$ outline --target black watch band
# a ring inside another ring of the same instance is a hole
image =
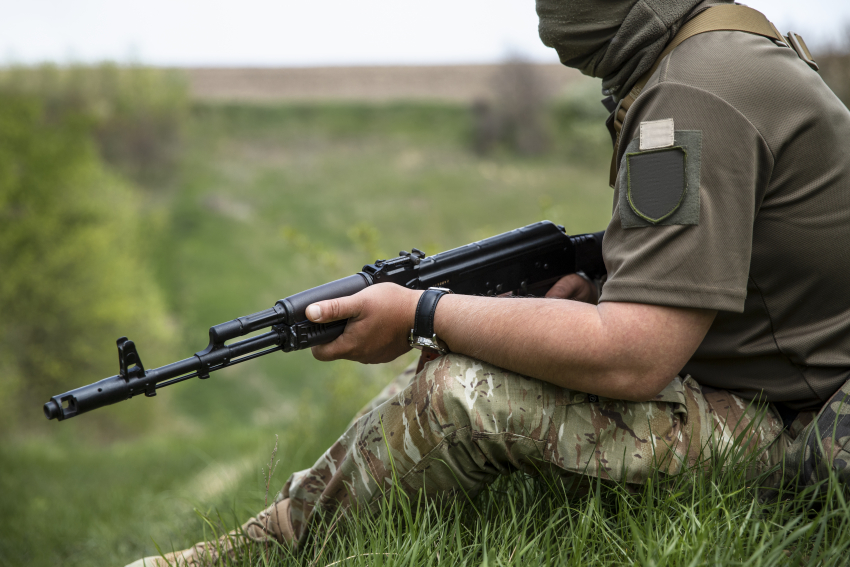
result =
[[[443,288],[429,288],[421,295],[417,305],[413,328],[410,337],[410,345],[415,348],[419,348],[428,347],[443,353],[449,352],[444,343],[437,338],[434,329],[434,318],[437,305],[442,296],[448,293],[452,293],[451,291]]]

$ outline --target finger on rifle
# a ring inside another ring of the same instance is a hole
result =
[[[572,274],[562,278],[557,282],[550,289],[545,295],[545,297],[550,298],[568,299],[573,298],[581,291],[584,280],[579,276]]]
[[[321,301],[310,305],[306,308],[305,314],[310,321],[325,323],[350,318],[359,314],[360,310],[360,301],[352,296]]]
[[[324,362],[332,361],[341,358],[342,354],[348,349],[344,336],[341,336],[329,343],[313,346],[311,349],[313,355],[315,359]]]

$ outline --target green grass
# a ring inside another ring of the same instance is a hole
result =
[[[461,495],[435,503],[394,491],[372,515],[357,511],[323,517],[302,549],[296,551],[278,545],[249,547],[233,565],[363,565],[642,565],[661,566],[732,565],[845,565],[850,545],[850,507],[847,490],[838,490],[833,478],[824,495],[807,491],[794,500],[783,498],[771,505],[759,505],[753,488],[761,479],[746,479],[744,465],[724,468],[716,467],[699,476],[687,472],[673,477],[657,476],[636,491],[614,483],[594,481],[589,491],[579,495],[569,492],[560,481],[517,474],[502,478],[470,500]],[[207,518],[209,538],[224,533],[219,518]]]
[[[570,102],[551,115],[558,132],[551,153],[528,159],[500,152],[484,159],[469,152],[470,114],[465,108],[427,105],[274,107],[195,106],[185,124],[178,168],[163,184],[148,176],[136,194],[149,264],[145,269],[159,286],[175,342],[169,353],[137,343],[146,367],[156,367],[204,348],[208,326],[271,306],[276,299],[359,270],[363,264],[415,246],[431,254],[548,217],[576,234],[604,228],[611,210],[605,130],[590,126],[587,110]],[[256,513],[293,471],[307,467],[339,435],[352,414],[408,363],[410,358],[372,368],[343,362],[322,364],[305,352],[275,355],[163,390],[157,397],[126,402],[64,423],[40,422],[0,437],[0,565],[121,565],[162,549],[183,548],[209,535],[221,516],[229,529]],[[294,558],[284,551],[282,562],[302,565],[361,564],[640,564],[669,565],[710,564],[769,565],[808,555],[832,564],[846,551],[847,507],[837,494],[817,515],[805,515],[785,505],[761,511],[738,473],[717,471],[711,476],[656,483],[637,495],[606,484],[587,497],[568,498],[559,487],[521,477],[503,479],[467,505],[461,501],[413,506],[400,494],[375,516],[346,516]],[[268,496],[263,471],[278,435],[280,460]],[[134,428],[127,409],[146,404],[151,414]],[[114,342],[91,346],[114,359]],[[102,426],[124,415],[121,430]],[[133,339],[135,321],[127,321],[124,332]]]

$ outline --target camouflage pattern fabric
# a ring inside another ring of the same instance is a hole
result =
[[[416,374],[416,370],[419,364],[417,361],[410,365],[396,377],[374,398],[359,411],[355,415],[349,424],[348,428],[352,427],[356,422],[360,418],[374,410],[379,406],[392,398],[396,397],[399,393],[407,387]]]
[[[804,429],[788,449],[785,459],[785,477],[789,485],[800,487],[817,483],[828,478],[830,469],[835,472],[839,480],[850,486],[850,380],[834,394],[817,415]]]
[[[423,371],[407,379],[400,377],[391,389],[406,381],[406,386],[357,420],[310,469],[293,474],[276,500],[290,499],[291,522],[295,538],[304,540],[314,511],[374,504],[395,484],[412,495],[421,489],[431,496],[454,493],[472,495],[500,475],[517,471],[561,477],[565,482],[580,484],[583,476],[640,484],[656,470],[671,474],[741,450],[752,456],[754,473],[778,463],[791,440],[782,436],[782,420],[771,411],[761,410],[728,393],[702,387],[691,378],[676,378],[653,401],[640,403],[609,399],[557,387],[454,353],[426,364]]]

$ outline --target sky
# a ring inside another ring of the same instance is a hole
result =
[[[537,21],[533,0],[432,0],[414,3],[408,0],[149,0],[0,0],[0,64],[117,62],[169,66],[303,66],[488,63],[514,55],[542,62],[558,62],[554,51],[542,45],[537,35]],[[750,0],[747,4],[765,13],[784,33],[791,29],[804,35],[810,46],[838,40],[850,25],[850,0]]]

